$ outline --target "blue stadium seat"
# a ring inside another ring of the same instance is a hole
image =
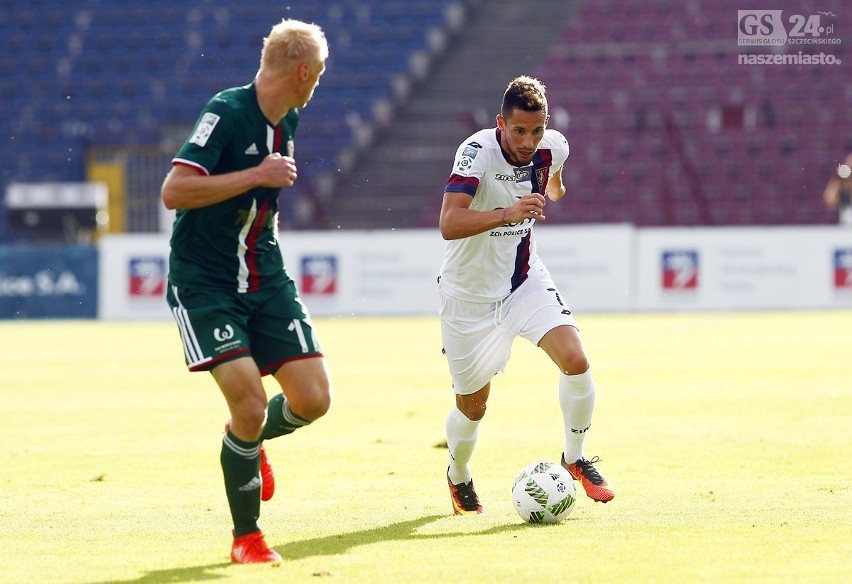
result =
[[[409,54],[425,43],[424,25],[439,24],[448,0],[379,0],[366,4],[359,0],[333,0],[323,3],[303,3],[287,7],[266,3],[246,3],[230,6],[202,0],[194,10],[175,5],[171,0],[148,0],[143,6],[109,2],[92,8],[78,4],[30,0],[25,3],[3,1],[0,22],[7,33],[0,37],[0,96],[7,110],[0,153],[7,162],[1,176],[4,182],[55,179],[82,180],[85,174],[83,150],[87,144],[159,143],[157,125],[193,125],[201,106],[220,88],[249,82],[256,71],[262,38],[279,18],[292,17],[322,25],[332,46],[328,72],[311,106],[322,110],[321,122],[311,124],[309,137],[299,141],[301,153],[317,173],[334,168],[338,152],[353,139],[345,118],[352,113],[369,120],[374,100],[390,96],[392,76],[407,70]],[[12,137],[25,133],[38,141],[37,154]],[[336,39],[346,39],[345,46],[335,47]],[[80,52],[69,48],[79,42]]]

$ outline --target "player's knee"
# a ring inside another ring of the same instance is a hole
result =
[[[581,351],[577,352],[571,353],[562,356],[559,361],[559,366],[562,372],[568,375],[578,375],[583,373],[589,369],[590,364],[585,354]]]
[[[291,400],[290,406],[294,413],[304,419],[309,421],[313,421],[325,415],[330,408],[331,402],[330,388],[328,382],[318,382],[308,387],[304,388],[299,397]]]
[[[308,411],[306,419],[315,420],[325,415],[330,408],[331,402],[330,394],[326,391],[317,395],[311,400],[309,412]]]
[[[471,421],[479,421],[484,417],[486,410],[486,404],[477,402],[463,402],[459,406],[460,411]]]
[[[231,410],[231,430],[240,438],[246,440],[253,440],[258,439],[262,431],[266,416],[266,403],[261,400],[245,400],[236,407]]]

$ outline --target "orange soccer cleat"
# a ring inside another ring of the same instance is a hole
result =
[[[231,562],[236,564],[259,563],[281,562],[282,558],[276,551],[268,547],[261,532],[257,531],[235,538],[232,545],[231,558]]]
[[[596,501],[605,503],[613,499],[615,495],[614,489],[610,487],[606,479],[596,469],[592,464],[600,461],[599,457],[594,457],[590,460],[585,458],[581,458],[570,464],[567,463],[563,455],[561,459],[561,465],[566,468],[574,479],[580,481],[588,497]]]
[[[472,479],[466,483],[461,483],[456,485],[452,483],[448,476],[448,483],[450,491],[452,503],[455,515],[470,514],[481,514],[483,510],[474,488]]]
[[[275,480],[272,468],[267,457],[265,449],[261,442],[260,451],[260,472],[262,481],[261,490],[261,501],[268,501],[273,497],[275,490]]]

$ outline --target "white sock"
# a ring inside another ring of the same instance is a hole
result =
[[[584,456],[583,445],[586,434],[591,424],[595,398],[595,388],[590,368],[585,372],[578,375],[570,375],[560,374],[559,391],[559,398],[563,416],[565,431],[565,448],[564,453],[565,461],[569,464]]]
[[[478,437],[478,429],[480,421],[471,421],[455,406],[449,413],[446,420],[446,431],[449,455],[449,468],[448,475],[453,484],[466,483],[472,479],[468,466]]]

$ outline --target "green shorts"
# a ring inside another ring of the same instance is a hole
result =
[[[223,289],[180,288],[170,283],[166,298],[178,326],[183,344],[187,366],[192,371],[206,371],[226,361],[245,356],[253,357],[262,375],[274,374],[285,362],[306,358],[323,356],[315,335],[308,311],[299,298],[293,280],[287,280],[276,286],[255,293],[240,293]]]

